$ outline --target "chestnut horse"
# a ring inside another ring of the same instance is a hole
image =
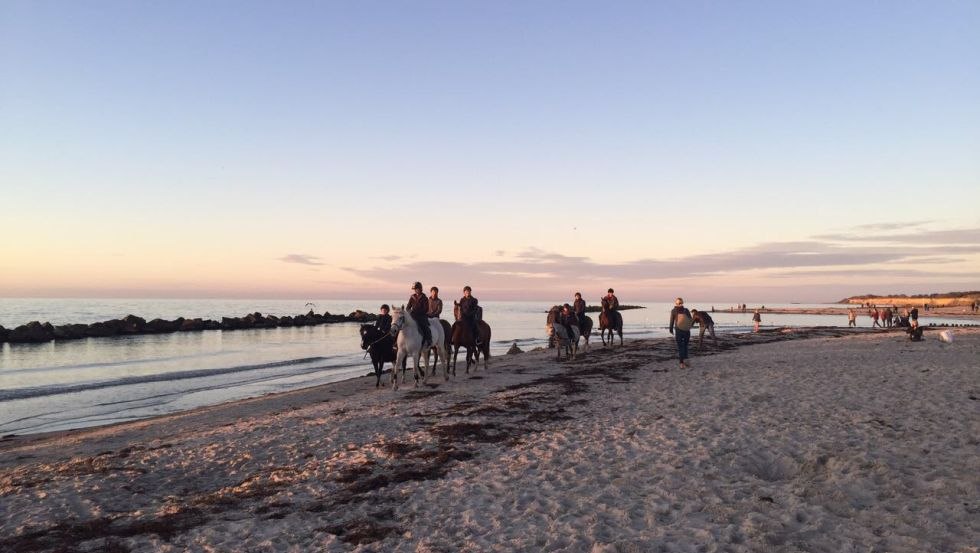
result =
[[[484,370],[488,370],[488,362],[490,355],[491,327],[484,320],[479,320],[477,324],[479,329],[482,344],[478,347],[475,342],[469,323],[462,320],[458,301],[454,304],[454,315],[455,321],[452,326],[450,341],[453,347],[453,355],[452,370],[454,377],[456,373],[456,365],[459,348],[463,346],[466,350],[466,370],[468,374],[471,363],[478,367],[481,351],[484,357]]]
[[[609,346],[614,345],[614,331],[619,335],[621,346],[623,343],[623,320],[621,315],[618,311],[610,309],[607,302],[604,297],[601,301],[602,308],[599,318],[600,334],[604,347],[607,343],[605,334],[608,329],[609,335]]]

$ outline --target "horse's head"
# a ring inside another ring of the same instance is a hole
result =
[[[405,326],[406,322],[405,306],[404,305],[400,307],[393,307],[391,312],[392,322],[390,333],[394,335]]]
[[[453,309],[454,316],[454,320],[458,321],[461,317],[461,311],[459,302],[456,300],[454,300],[454,311]]]
[[[367,324],[360,325],[361,346],[362,350],[367,350],[371,344],[376,339],[377,331],[373,325]]]

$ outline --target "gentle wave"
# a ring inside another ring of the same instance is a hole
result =
[[[259,364],[223,368],[182,371],[127,377],[111,380],[81,383],[20,388],[5,390],[0,390],[0,402],[39,397],[79,392],[110,387],[159,382],[173,381],[229,374],[234,373],[307,364],[327,360],[326,356],[305,358]],[[355,365],[351,363],[328,366],[322,368],[341,368]]]

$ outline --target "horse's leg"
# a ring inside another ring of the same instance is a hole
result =
[[[405,360],[405,356],[403,351],[400,347],[396,355],[396,359],[391,372],[391,381],[393,390],[398,390],[398,375],[397,370],[400,364],[401,366]],[[403,382],[404,380],[404,370],[403,372]]]
[[[418,385],[419,375],[421,373],[421,383],[425,384],[427,380],[428,366],[428,355],[425,356],[424,361],[422,358],[422,352],[420,349],[419,355],[415,358],[416,380],[416,385]],[[420,373],[420,361],[424,362]],[[428,353],[428,350],[425,352]]]
[[[459,346],[454,344],[453,347],[453,353],[452,368],[453,376],[456,377],[456,368],[458,356]]]
[[[381,377],[383,370],[383,366],[384,362],[382,359],[379,363],[378,359],[373,361],[376,377],[376,388],[380,388]]]
[[[449,373],[448,352],[444,343],[440,344],[441,351],[440,355],[444,361],[443,365],[444,367],[444,377],[445,381],[449,382]]]

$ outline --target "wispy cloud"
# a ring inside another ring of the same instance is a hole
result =
[[[860,242],[876,242],[910,244],[980,244],[980,228],[971,228],[967,229],[943,230],[924,230],[915,232],[898,234],[860,234],[844,233],[821,235],[816,237],[817,239],[831,241]]]
[[[324,263],[320,261],[320,258],[316,256],[305,254],[289,254],[279,258],[277,260],[287,263],[318,266],[320,265],[324,265]]]
[[[650,282],[660,279],[723,276],[751,272],[767,274],[783,270],[775,276],[789,276],[789,271],[809,270],[811,274],[845,276],[865,273],[898,276],[895,269],[904,270],[904,276],[961,276],[938,270],[940,266],[964,261],[964,256],[980,254],[980,228],[903,234],[886,240],[863,244],[848,240],[829,240],[825,237],[793,242],[769,242],[728,252],[694,255],[671,259],[640,259],[619,263],[598,263],[587,257],[565,255],[531,247],[508,258],[470,263],[420,260],[384,267],[346,269],[359,276],[381,282],[399,283],[422,279],[435,279],[442,282],[478,282],[485,287],[514,289],[522,286],[537,287],[547,283],[566,284],[590,282]],[[900,264],[930,265],[931,270],[918,272],[893,265]]]

